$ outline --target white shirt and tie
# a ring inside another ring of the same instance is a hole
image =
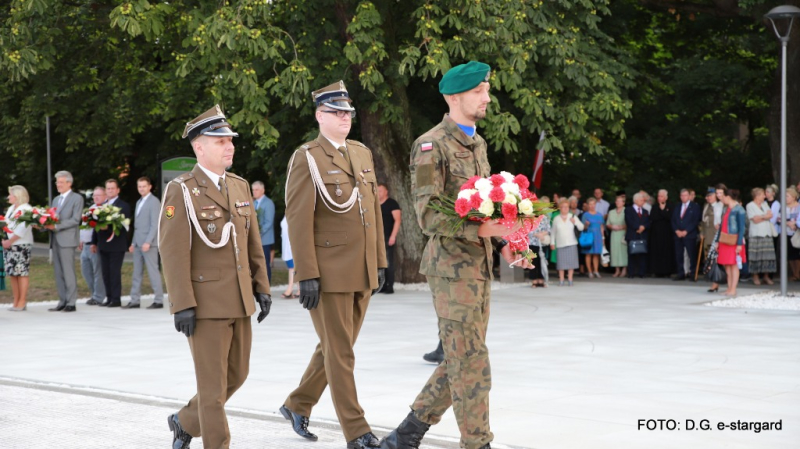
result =
[[[137,218],[143,206],[146,201],[151,195],[151,193],[149,193],[139,201],[136,208],[135,215]]]
[[[198,163],[198,165],[200,168],[209,178],[221,192],[220,177],[224,182],[225,178],[225,171],[221,176],[215,173],[210,171]]]

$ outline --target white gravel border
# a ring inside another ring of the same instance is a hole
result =
[[[767,291],[745,296],[716,300],[705,304],[706,306],[736,308],[761,309],[776,310],[785,310],[800,311],[800,293],[796,292],[787,292],[787,296],[781,296],[780,291]]]

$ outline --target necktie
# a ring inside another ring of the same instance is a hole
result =
[[[63,200],[63,196],[61,195],[60,195],[56,198],[55,205],[55,206],[57,209],[60,208],[61,204]]]
[[[228,195],[226,185],[225,187],[225,182],[223,177],[218,178],[218,184],[220,191],[227,205],[228,201]]]
[[[341,153],[348,164],[349,166],[350,164],[350,160],[349,153],[346,148],[347,147],[342,146],[338,148],[339,152]]]
[[[641,209],[637,207],[636,209],[638,217],[641,218],[642,216]]]
[[[682,206],[681,219],[684,218],[685,213],[687,208],[689,208],[685,204]]]

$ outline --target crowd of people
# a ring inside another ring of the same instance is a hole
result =
[[[704,206],[697,204],[694,189],[681,189],[678,204],[671,203],[667,189],[659,190],[654,200],[645,190],[635,193],[629,206],[624,190],[616,192],[613,208],[601,188],[594,189],[593,196],[584,201],[576,188],[568,198],[554,193],[552,200],[558,209],[545,219],[529,234],[531,250],[537,253],[538,267],[528,273],[534,287],[548,286],[548,264],[556,263],[560,286],[572,286],[575,272],[593,278],[601,278],[600,264],[614,269],[612,277],[672,277],[675,281],[695,280],[704,273],[713,282],[709,292],[718,292],[719,283],[726,283],[724,294],[734,297],[741,274],[751,278],[754,285],[773,284],[773,276],[778,271],[781,206],[785,208],[787,235],[792,236],[797,229],[799,185],[788,189],[783,206],[776,196],[778,190],[775,185],[752,189],[750,202],[743,206],[740,192],[721,184],[707,188]],[[788,267],[791,280],[800,280],[800,249],[789,244]],[[544,196],[541,201],[550,202],[552,198]]]

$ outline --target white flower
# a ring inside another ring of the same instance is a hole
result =
[[[483,200],[487,200],[489,197],[490,191],[492,190],[479,190],[478,192],[481,199]]]
[[[507,193],[505,198],[502,203],[514,204],[515,206],[518,202],[518,198],[515,195],[511,193]]]
[[[511,193],[515,195],[519,196],[520,192],[520,190],[519,185],[513,182],[506,182],[501,185],[501,187],[505,193]]]
[[[505,171],[501,171],[500,174],[506,181],[507,182],[512,182],[514,178],[515,177],[511,174]]]
[[[520,212],[524,215],[532,215],[534,212],[534,208],[532,203],[530,199],[525,199],[521,201],[520,202],[518,206]]]
[[[470,199],[473,194],[477,192],[477,190],[473,189],[466,189],[461,191],[460,191],[457,197],[459,199]]]
[[[479,212],[484,215],[488,217],[489,217],[493,214],[495,210],[493,202],[491,200],[485,199],[481,204],[479,208]]]
[[[119,214],[115,212],[111,215],[111,219],[115,219],[119,218]]]
[[[126,219],[123,220],[122,223],[126,230],[126,231],[129,230],[130,221],[131,220],[126,218]]]
[[[485,178],[481,178],[475,182],[475,189],[476,189],[481,192],[487,191],[487,192],[491,190],[493,187],[491,181]]]

